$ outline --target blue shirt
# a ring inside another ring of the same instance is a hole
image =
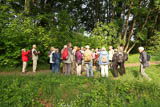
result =
[[[100,52],[99,63],[101,65],[108,65],[109,63],[109,56],[107,51],[102,51]],[[102,62],[102,58],[104,55],[107,56],[107,62]]]

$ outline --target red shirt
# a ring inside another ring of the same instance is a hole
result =
[[[26,52],[22,51],[22,62],[28,62],[29,61],[28,56],[28,55],[30,52],[30,50],[29,50]]]
[[[99,56],[96,52],[95,57],[95,59],[98,60]]]

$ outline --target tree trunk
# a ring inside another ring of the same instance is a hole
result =
[[[127,17],[125,25],[125,29],[123,37],[124,45],[126,42],[127,35],[128,27],[129,20],[130,14],[130,8],[129,8]]]
[[[150,8],[149,10],[144,23],[142,26],[142,30],[143,30],[148,21],[149,17],[150,14],[152,10]],[[147,47],[147,44],[148,40],[146,40],[145,44]],[[146,34],[146,39],[149,39],[148,38],[148,34],[147,36]]]
[[[135,24],[136,24],[136,19],[134,17],[133,23],[130,30],[128,37],[128,39],[127,44],[125,48],[125,52],[127,52],[129,46],[130,40],[132,36]]]
[[[135,40],[132,46],[128,49],[127,54],[129,54],[131,50],[135,47],[136,43],[136,40]]]
[[[151,13],[151,9],[149,9],[149,11],[146,17],[144,24],[142,26],[142,30],[144,28],[148,21],[150,13]]]
[[[152,32],[154,32],[154,29],[156,24],[158,20],[158,13],[155,18],[153,27],[152,28]]]
[[[111,22],[114,18],[115,14],[114,7],[112,7],[112,17]]]
[[[24,12],[27,16],[30,12],[31,2],[31,0],[25,0]]]

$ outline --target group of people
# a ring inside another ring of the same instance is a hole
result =
[[[81,76],[82,72],[86,71],[86,76],[89,77],[93,77],[94,73],[93,72],[93,67],[96,66],[96,71],[100,71],[102,77],[108,77],[108,72],[110,68],[111,70],[112,68],[114,77],[118,77],[118,65],[120,68],[120,74],[121,76],[125,74],[125,67],[124,63],[128,60],[128,56],[127,53],[124,52],[124,48],[123,46],[119,46],[117,49],[113,49],[113,47],[111,46],[109,46],[109,50],[107,51],[105,47],[103,47],[100,49],[90,49],[90,46],[85,46],[85,48],[81,47],[82,48],[75,46],[72,49],[72,44],[70,43],[66,44],[68,45],[64,45],[64,48],[60,51],[52,46],[49,51],[48,54],[50,66],[50,69],[55,73],[60,71],[60,66],[61,62],[63,66],[62,72],[66,74],[64,75],[77,74],[77,76]],[[26,49],[22,49],[22,60],[23,64],[22,73],[25,73],[26,67],[29,60],[28,57],[31,57],[33,61],[33,72],[36,72],[38,56],[40,53],[40,52],[36,50],[36,45],[33,45],[33,49],[31,50],[26,51]],[[145,72],[145,68],[149,66],[148,60],[149,61],[147,53],[145,52],[143,47],[139,47],[140,57],[141,68],[140,69],[141,74],[148,79],[151,80]]]
[[[77,76],[81,76],[82,72],[86,71],[86,73],[87,77],[91,76],[92,78],[94,74],[93,71],[94,66],[96,66],[96,71],[101,71],[101,76],[104,77],[108,77],[108,73],[109,69],[112,69],[114,72],[114,77],[118,77],[118,66],[120,66],[120,75],[126,74],[125,73],[125,68],[124,64],[126,60],[127,62],[128,56],[123,50],[123,46],[121,46],[117,49],[113,49],[113,47],[111,46],[109,46],[109,51],[107,51],[105,47],[103,47],[100,49],[90,49],[90,46],[85,46],[85,48],[81,47],[74,46],[72,50],[72,44],[70,43],[67,44],[69,45],[64,45],[64,47],[61,51],[61,53],[56,49],[53,47],[51,47],[51,49],[48,54],[48,55],[50,59],[50,63],[52,68],[52,72],[58,72],[60,69],[60,62],[64,63],[63,64],[63,68],[62,72],[66,74],[64,75],[69,75],[76,72]]]

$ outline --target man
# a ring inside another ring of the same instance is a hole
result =
[[[139,59],[141,64],[140,65],[140,71],[141,75],[149,80],[151,80],[151,78],[149,78],[147,74],[145,72],[146,67],[149,67],[149,63],[147,58],[147,54],[144,50],[144,47],[139,47],[138,50],[140,54],[140,55]]]
[[[84,62],[86,66],[86,71],[88,72],[86,73],[88,78],[90,73],[91,73],[91,77],[93,77],[93,59],[92,59],[92,52],[89,49],[90,48],[88,45],[86,46],[86,50],[85,49],[84,56],[83,57],[84,57]],[[89,73],[89,72],[91,72]]]
[[[33,66],[33,72],[36,73],[37,66],[38,56],[40,54],[39,50],[37,53],[36,47],[37,48],[35,44],[33,45],[32,54]]]
[[[114,77],[118,77],[118,66],[120,66],[120,74],[121,76],[125,74],[125,66],[124,65],[125,61],[129,60],[128,59],[128,55],[123,51],[123,46],[121,46],[118,48],[118,52],[116,52],[113,56],[112,61],[113,59],[113,65]]]
[[[63,54],[65,54],[64,52],[67,51],[68,51],[68,54],[66,59],[63,59],[63,61],[64,65],[63,65],[65,69],[65,75],[70,75],[71,71],[71,67],[72,69],[71,65],[73,61],[72,50],[71,48],[72,44],[70,43],[69,42],[66,49],[64,49],[63,53],[62,53],[62,58],[64,55]]]
[[[112,69],[112,60],[114,53],[113,47],[111,46],[109,46],[109,68]]]

